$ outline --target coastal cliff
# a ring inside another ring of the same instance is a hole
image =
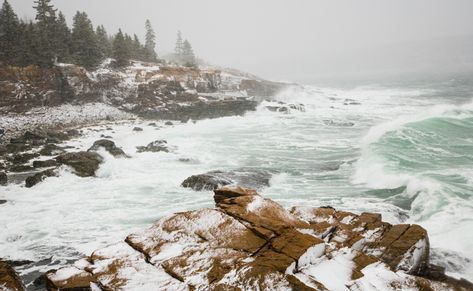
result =
[[[234,70],[224,71],[213,68],[192,68],[179,66],[159,65],[155,63],[132,62],[130,66],[122,68],[114,68],[109,58],[100,67],[93,71],[89,71],[82,67],[70,64],[59,64],[51,68],[41,68],[37,66],[20,67],[0,66],[0,95],[0,112],[6,113],[11,112],[23,113],[36,107],[55,106],[66,104],[81,104],[100,102],[141,117],[163,119],[186,120],[191,119],[212,118],[230,115],[240,115],[250,110],[255,110],[259,99],[273,96],[289,84],[266,81]],[[247,79],[248,75],[256,79]]]

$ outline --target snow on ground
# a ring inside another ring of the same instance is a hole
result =
[[[41,107],[35,108],[23,114],[10,113],[5,115],[0,115],[0,129],[3,129],[5,132],[4,136],[0,136],[0,143],[24,131],[36,128],[48,128],[62,126],[70,126],[90,124],[105,120],[117,120],[135,118],[133,114],[127,113],[109,105],[101,103],[88,103],[90,104],[78,105],[65,104],[55,107]]]

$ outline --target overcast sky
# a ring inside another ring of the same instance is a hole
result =
[[[333,0],[231,0],[52,0],[53,4],[65,13],[70,24],[76,10],[86,11],[95,25],[103,24],[110,34],[116,32],[119,27],[130,34],[137,33],[143,40],[145,19],[150,19],[157,33],[159,55],[173,50],[177,30],[181,30],[185,38],[189,39],[197,55],[213,64],[238,68],[269,78],[291,80],[362,74],[375,74],[379,72],[400,72],[413,70],[413,66],[431,70],[449,65],[469,66],[468,62],[473,39],[473,0],[352,0],[343,1]],[[33,0],[9,0],[20,18],[34,18]],[[467,54],[461,57],[457,54]]]

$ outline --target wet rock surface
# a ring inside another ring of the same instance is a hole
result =
[[[95,176],[95,173],[103,159],[100,155],[94,152],[87,152],[84,151],[80,152],[75,152],[67,153],[60,155],[56,157],[56,161],[61,164],[69,166],[74,170],[75,174],[82,177],[86,177]]]
[[[56,160],[50,159],[48,160],[43,160],[33,161],[33,167],[36,168],[54,167],[58,166],[58,164]]]
[[[138,153],[147,152],[170,152],[171,149],[170,148],[166,140],[156,140],[146,145],[148,146],[140,146],[136,147]]]
[[[429,264],[429,246],[427,232],[418,225],[392,225],[382,221],[381,215],[373,213],[356,214],[331,208],[295,207],[288,210],[272,200],[260,196],[255,190],[226,186],[213,191],[217,208],[182,212],[162,218],[148,229],[128,236],[124,241],[96,250],[88,257],[78,261],[71,266],[49,271],[45,276],[49,290],[74,288],[112,290],[162,290],[333,290],[339,288],[350,290],[364,290],[369,286],[377,290],[405,289],[416,290],[470,290],[469,282],[452,279],[446,276],[438,280],[426,274],[443,274]]]
[[[113,141],[106,139],[102,139],[94,142],[94,144],[87,150],[90,152],[95,152],[101,148],[103,148],[113,156],[119,158],[125,158],[129,157],[121,148],[117,147]]]
[[[302,104],[295,104],[287,103],[280,101],[278,102],[274,102],[267,105],[265,105],[265,108],[272,112],[289,113],[292,111],[298,111],[305,112],[305,106]],[[269,101],[271,100],[266,100]]]
[[[43,181],[45,178],[50,177],[57,176],[57,174],[53,169],[49,169],[35,174],[34,175],[27,178],[26,178],[25,182],[25,186],[28,188],[30,188],[39,183]]]
[[[269,186],[269,182],[273,174],[265,170],[246,168],[241,168],[230,171],[222,171],[218,170],[191,176],[184,180],[181,184],[182,187],[191,188],[197,191],[210,190],[214,190],[222,186],[231,185],[240,185],[244,187],[260,189],[264,187]]]
[[[6,173],[4,172],[0,172],[0,186],[6,185],[8,182],[8,178]]]

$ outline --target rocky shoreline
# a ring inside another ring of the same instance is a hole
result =
[[[234,70],[207,68],[201,69],[176,66],[164,66],[153,63],[133,61],[130,66],[120,69],[114,68],[111,64],[111,60],[107,59],[100,67],[93,71],[88,71],[80,66],[69,64],[59,64],[51,68],[42,68],[35,66],[22,68],[0,65],[0,93],[3,97],[0,101],[0,143],[22,134],[26,130],[53,128],[59,126],[73,126],[88,125],[104,120],[117,120],[140,117],[147,119],[187,121],[243,114],[248,111],[254,111],[262,99],[272,97],[292,84],[271,82]]]
[[[122,241],[94,251],[90,256],[76,262],[70,266],[48,271],[40,281],[49,290],[262,290],[470,290],[473,286],[470,282],[447,277],[441,268],[430,264],[428,234],[421,226],[408,224],[392,225],[382,221],[381,215],[374,213],[363,213],[359,215],[326,207],[295,206],[288,210],[271,200],[263,197],[253,190],[234,186],[225,186],[214,191],[215,208],[177,213],[161,219],[148,229],[138,233],[131,234]],[[9,268],[0,281],[12,290],[23,290],[17,276]]]

